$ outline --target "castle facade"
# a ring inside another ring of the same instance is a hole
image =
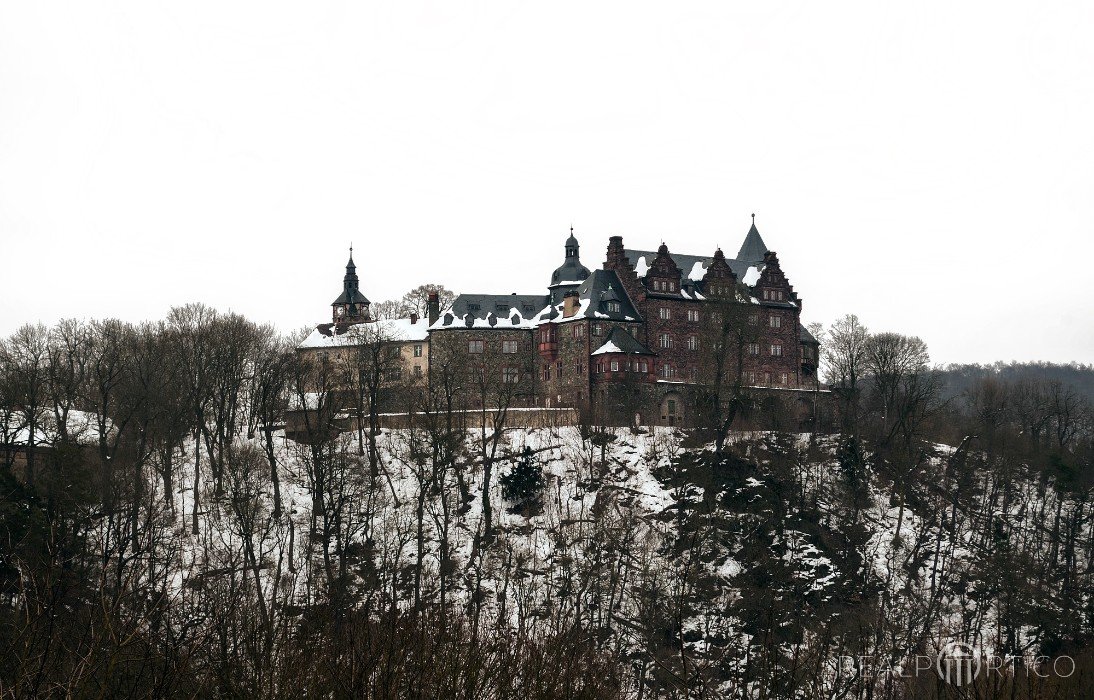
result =
[[[625,248],[621,236],[610,237],[601,268],[591,270],[581,263],[579,244],[571,229],[561,265],[551,274],[545,292],[526,294],[460,294],[445,311],[431,297],[427,318],[373,319],[368,300],[361,292],[351,254],[341,294],[332,304],[332,323],[319,326],[301,346],[301,350],[325,353],[354,344],[352,328],[375,327],[396,349],[411,383],[426,389],[442,369],[456,364],[478,368],[479,376],[506,389],[523,407],[571,407],[604,424],[690,425],[698,408],[714,393],[748,391],[803,401],[819,389],[817,375],[818,343],[801,323],[802,301],[782,269],[777,254],[766,247],[753,221],[736,256],[730,259],[718,248],[710,256],[672,253],[664,243],[655,251]]]

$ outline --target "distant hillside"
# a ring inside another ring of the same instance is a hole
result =
[[[998,362],[991,364],[950,364],[942,368],[947,396],[957,396],[963,393],[976,381],[991,377],[1005,381],[1032,380],[1058,381],[1071,386],[1085,398],[1094,402],[1094,366],[1076,363],[1060,364],[1044,362],[1011,363]]]

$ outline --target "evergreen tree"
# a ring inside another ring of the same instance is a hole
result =
[[[500,478],[504,498],[514,504],[509,512],[519,513],[526,516],[539,513],[542,509],[541,499],[545,484],[542,467],[533,457],[532,450],[526,446],[517,463],[511,471]]]

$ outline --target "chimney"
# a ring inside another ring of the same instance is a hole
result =
[[[579,305],[579,296],[577,291],[572,290],[565,293],[563,300],[563,317],[568,318],[573,317],[577,312]]]
[[[411,312],[410,317],[410,321],[412,325],[417,323],[419,317],[417,313],[415,312]]]
[[[427,316],[429,325],[433,325],[437,320],[439,316],[439,297],[437,292],[429,292],[427,300]]]

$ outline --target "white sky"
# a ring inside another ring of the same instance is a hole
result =
[[[242,3],[41,3],[18,0],[0,4],[0,334],[28,321],[115,316],[134,321],[163,316],[172,305],[198,300],[291,330],[328,318],[352,239],[365,293],[376,302],[428,281],[466,292],[543,292],[573,222],[588,267],[601,266],[609,234],[622,234],[627,247],[653,249],[663,238],[676,253],[737,252],[755,210],[759,229],[804,300],[804,321],[827,321],[854,311],[873,329],[919,334],[937,361],[1049,360],[1094,362],[1094,17],[1094,3],[617,3]]]

